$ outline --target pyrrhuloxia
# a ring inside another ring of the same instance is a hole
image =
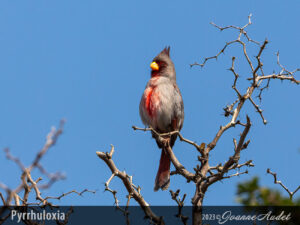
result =
[[[184,109],[182,97],[179,89],[176,83],[176,74],[174,65],[170,57],[170,47],[166,47],[154,58],[150,66],[152,70],[151,73],[151,78],[147,84],[147,85],[141,99],[139,109],[141,119],[144,124],[151,127],[160,133],[165,133],[181,129],[184,121]],[[162,149],[159,167],[155,181],[154,191],[160,189],[165,190],[169,187],[170,181],[170,159],[164,148],[165,145],[159,137],[152,131],[152,135],[156,140],[158,147]],[[169,143],[172,148],[178,136],[175,133],[170,138]]]

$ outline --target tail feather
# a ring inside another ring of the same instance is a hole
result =
[[[155,182],[154,192],[160,189],[164,190],[168,189],[170,182],[170,159],[164,149],[161,150],[161,155],[159,167],[156,177]]]

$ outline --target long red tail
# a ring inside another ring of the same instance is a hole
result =
[[[154,192],[160,189],[164,190],[168,189],[170,182],[170,159],[168,155],[166,154],[164,149],[161,150],[161,155],[159,167],[156,177],[155,182]]]

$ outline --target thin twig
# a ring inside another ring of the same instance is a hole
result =
[[[179,189],[175,192],[171,190],[170,191],[171,196],[174,201],[175,201],[178,206],[178,214],[177,212],[176,217],[178,217],[184,225],[187,225],[187,220],[188,222],[189,217],[182,214],[182,210],[184,205],[185,197],[186,199],[186,194],[183,195],[182,200],[179,195],[180,191],[180,189]]]
[[[293,197],[295,193],[299,190],[300,190],[300,184],[295,190],[294,192],[293,190],[293,192],[288,189],[281,181],[277,180],[277,174],[273,172],[268,168],[267,170],[267,174],[268,173],[272,175],[273,175],[274,181],[275,184],[279,184],[282,188],[286,190],[286,191],[289,195],[290,199],[292,200]]]

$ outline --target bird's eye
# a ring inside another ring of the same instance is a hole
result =
[[[155,62],[160,66],[164,65],[164,62],[160,60],[156,60]]]
[[[158,61],[157,64],[162,68],[166,66],[166,63],[163,61]]]

